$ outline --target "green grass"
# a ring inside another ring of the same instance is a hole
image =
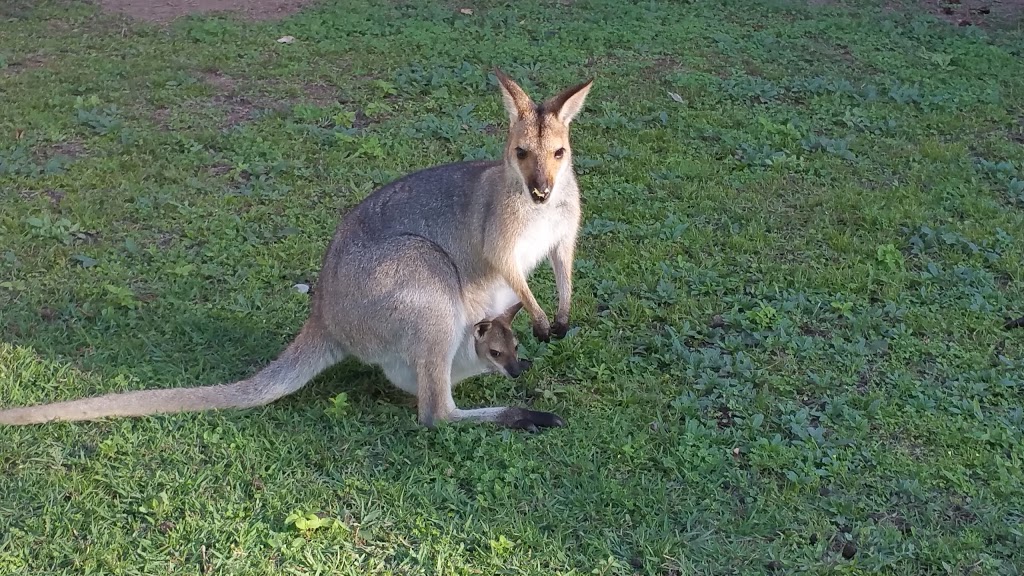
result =
[[[539,99],[592,75],[598,79],[572,132],[585,209],[570,338],[540,346],[521,315],[516,327],[534,366],[522,382],[480,377],[456,390],[460,406],[530,403],[565,416],[569,427],[532,436],[479,426],[417,427],[413,400],[389,389],[377,371],[345,363],[293,396],[256,410],[0,429],[0,574],[643,574],[1019,574],[1024,564],[1024,330],[1003,331],[1004,319],[1024,315],[1024,35],[1012,26],[986,31],[958,28],[898,8],[770,2],[480,1],[468,17],[454,3],[354,1],[308,9],[283,21],[255,24],[214,17],[185,19],[165,30],[100,14],[89,5],[48,2],[8,9],[0,33],[0,406],[24,405],[116,390],[208,384],[246,377],[279,353],[300,327],[309,307],[292,284],[313,281],[339,213],[390,178],[431,164],[497,155],[506,121],[489,67],[500,65]],[[542,267],[530,282],[549,314],[555,303],[551,272]]]

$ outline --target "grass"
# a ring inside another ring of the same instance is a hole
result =
[[[1024,37],[1019,29],[977,30],[950,26],[900,6],[738,2],[474,1],[472,16],[445,2],[353,2],[307,9],[280,22],[246,23],[218,17],[188,18],[166,29],[120,21],[81,3],[26,3],[0,24],[0,407],[120,390],[208,384],[246,377],[279,353],[305,320],[308,299],[292,286],[313,281],[339,213],[388,179],[431,164],[497,155],[506,121],[489,67],[499,64],[539,99],[594,74],[598,80],[572,132],[586,212],[577,268],[576,331],[565,340],[540,346],[522,315],[516,325],[534,367],[523,382],[480,377],[456,391],[460,406],[529,403],[565,416],[570,426],[534,436],[475,426],[417,427],[414,404],[366,366],[343,364],[293,396],[261,409],[0,430],[0,574],[642,574],[1020,574],[1024,559],[1024,330],[1001,329],[1024,308]],[[549,314],[555,302],[551,272],[543,267],[530,281]]]

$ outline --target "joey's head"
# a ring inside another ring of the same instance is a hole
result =
[[[512,321],[518,311],[522,308],[522,304],[518,303],[496,318],[481,321],[475,325],[473,333],[476,352],[480,360],[489,366],[492,373],[499,373],[512,378],[517,378],[531,366],[530,361],[518,357],[518,341],[512,327]]]
[[[563,176],[571,170],[571,150],[569,138],[569,125],[581,109],[592,85],[593,79],[574,86],[539,104],[534,103],[524,90],[497,68],[494,72],[498,79],[506,111],[510,119],[510,130],[504,154],[505,162],[511,172],[517,176],[525,193],[535,204],[542,204],[548,201]]]

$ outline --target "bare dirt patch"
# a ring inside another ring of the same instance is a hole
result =
[[[164,107],[160,107],[152,112],[152,121],[162,130],[170,130],[170,120],[172,113],[171,109]]]
[[[1002,28],[1016,25],[1024,16],[1024,0],[916,0],[912,2],[902,2],[898,0],[888,0],[883,5],[883,12],[926,12],[935,16],[956,26],[976,26],[984,28]],[[805,0],[808,5],[818,7],[843,6],[843,0]]]
[[[209,88],[209,96],[188,99],[182,106],[156,106],[150,112],[151,121],[162,130],[169,130],[180,125],[195,127],[200,122],[216,121],[219,130],[226,130],[256,119],[263,115],[283,111],[298,104],[312,104],[323,108],[344,100],[337,88],[323,81],[300,84],[297,89],[298,95],[269,94],[266,88],[280,88],[277,80],[255,80],[231,76],[215,69],[195,71],[195,77]],[[357,110],[354,125],[358,128],[374,123],[376,119],[367,118],[361,110]]]
[[[193,14],[229,14],[251,20],[259,21],[280,19],[296,12],[308,5],[312,4],[317,0],[97,0],[100,7],[109,12],[119,13],[136,19],[159,23],[168,23],[180,17]]]
[[[213,87],[220,93],[228,93],[233,92],[237,84],[235,79],[218,71],[210,71],[202,73],[202,77],[203,81]]]
[[[1024,14],[1024,0],[920,0],[919,5],[925,10],[948,22],[960,26],[998,27],[1017,22]]]
[[[236,126],[253,119],[263,110],[274,108],[278,103],[257,93],[241,87],[239,81],[232,77],[217,71],[209,71],[202,74],[203,81],[213,89],[214,95],[203,104],[217,108],[223,113],[224,117],[220,127],[224,129]]]
[[[33,161],[40,165],[44,165],[51,161],[57,160],[64,164],[69,163],[77,159],[86,155],[87,151],[82,142],[74,138],[39,145],[34,147],[31,154]]]
[[[255,119],[262,111],[274,108],[271,103],[260,98],[255,99],[247,97],[243,95],[237,95],[228,97],[219,97],[214,99],[213,103],[224,111],[224,120],[221,125],[222,129],[231,128]]]
[[[320,106],[326,106],[338,102],[339,98],[339,90],[335,87],[322,83],[308,83],[303,85],[303,91],[307,99]]]
[[[209,175],[216,177],[224,175],[230,172],[232,168],[231,165],[223,161],[218,161],[209,167],[207,171]]]
[[[85,146],[79,141],[74,139],[70,139],[53,143],[49,148],[49,157],[60,155],[68,157],[73,159],[78,158],[84,155],[86,151]]]
[[[25,71],[37,69],[45,67],[49,61],[48,56],[42,53],[35,53],[27,55],[20,59],[8,62],[6,67],[0,69],[0,74],[13,75]]]
[[[216,71],[203,73],[203,81],[214,89],[215,94],[210,103],[223,110],[225,117],[222,128],[232,127],[253,119],[263,109],[273,107],[273,102],[261,97],[253,96],[248,96],[240,91],[236,79]]]

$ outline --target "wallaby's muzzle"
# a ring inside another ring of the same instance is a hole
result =
[[[546,202],[550,197],[552,190],[552,182],[541,170],[537,170],[532,177],[527,179],[527,186],[530,192],[531,199],[538,204]]]

